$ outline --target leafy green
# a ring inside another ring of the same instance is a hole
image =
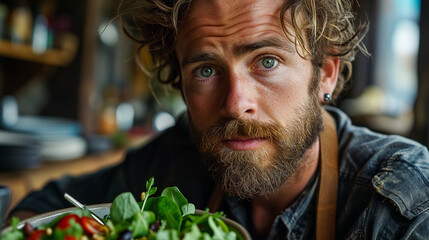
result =
[[[195,205],[191,203],[189,203],[187,204],[182,206],[181,209],[184,217],[185,216],[192,214],[195,214],[195,209],[196,211]]]
[[[157,232],[156,239],[157,240],[177,240],[181,239],[179,237],[178,231],[175,229],[164,229],[166,230],[161,230]]]
[[[145,209],[151,211],[155,213],[157,219],[162,219],[166,220],[167,228],[170,228],[179,230],[182,220],[182,216],[181,211],[177,204],[170,198],[165,196],[161,196],[159,197],[155,197],[151,198],[147,201],[147,205]]]
[[[147,236],[149,232],[149,228],[152,223],[156,221],[156,218],[154,213],[149,211],[144,211],[143,213],[139,212],[138,212],[134,215],[130,230],[133,232],[133,237],[138,237]]]
[[[186,233],[183,239],[184,240],[191,240],[200,239],[202,237],[202,233],[201,232],[196,224],[193,224],[189,232]]]
[[[182,216],[184,216],[195,213],[195,208],[194,204],[190,203],[188,203],[187,199],[186,199],[177,187],[167,187],[162,191],[161,196],[165,196],[170,198],[178,205],[182,212]]]
[[[19,218],[13,217],[11,220],[11,226],[12,230],[6,233],[0,235],[0,239],[7,240],[25,240],[24,235],[22,231],[18,230]]]
[[[10,223],[13,230],[17,230],[18,228],[19,220],[20,222],[19,218],[16,217],[12,217],[11,222],[12,223]]]
[[[130,227],[131,226],[129,221],[124,221],[126,220],[113,224],[113,223],[110,219],[106,224],[110,230],[110,232],[107,238],[107,239],[116,240],[121,232],[125,230],[128,230]]]
[[[23,240],[25,239],[24,236],[23,232],[22,232],[18,230],[13,230],[15,231],[12,231],[5,233],[1,235],[1,239],[6,240]]]
[[[136,212],[139,212],[140,210],[139,206],[132,194],[130,192],[126,192],[117,196],[114,200],[111,206],[110,212],[111,214],[111,219],[113,223],[118,223],[124,220],[126,220],[134,216]]]
[[[139,211],[143,212],[148,198],[155,193],[157,189],[156,187],[152,187],[154,183],[154,177],[152,177],[147,181],[146,182],[146,192],[141,194],[144,195],[143,201],[141,202],[143,202],[141,206],[141,210]]]
[[[234,232],[229,232],[228,229],[224,230],[223,227],[216,224],[214,219],[213,216],[209,216],[208,219],[208,223],[214,234],[214,238],[216,239],[223,240],[231,240],[236,239],[236,233]],[[226,227],[226,226],[227,225],[223,226]]]

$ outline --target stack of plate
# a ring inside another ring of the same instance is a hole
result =
[[[33,139],[29,138],[24,135],[12,133],[4,131],[0,131],[0,170],[17,170],[22,169],[33,168],[37,167],[40,163],[40,151],[38,143]]]
[[[68,119],[30,116],[19,116],[19,117],[16,123],[11,125],[3,127],[10,132],[37,143],[37,147],[39,151],[39,158],[43,161],[60,161],[78,158],[86,154],[87,144],[83,137],[81,137],[81,126],[76,122]]]

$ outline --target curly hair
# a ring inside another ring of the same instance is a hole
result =
[[[281,10],[280,17],[283,30],[289,39],[293,30],[295,45],[304,50],[300,55],[311,60],[313,67],[317,70],[323,65],[323,61],[327,56],[336,57],[340,60],[340,72],[337,85],[332,96],[334,100],[342,91],[346,82],[350,79],[352,72],[352,61],[359,50],[365,54],[369,54],[362,41],[366,34],[368,27],[367,23],[356,24],[351,0],[285,0]],[[181,71],[175,49],[180,23],[188,11],[191,0],[121,0],[118,10],[119,21],[125,34],[139,44],[138,54],[147,46],[155,66],[155,73],[158,80],[162,83],[170,84],[178,90],[181,86]],[[290,17],[286,14],[290,10]],[[312,84],[316,87],[317,83]]]

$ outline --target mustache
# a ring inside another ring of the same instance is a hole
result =
[[[202,137],[203,141],[216,141],[229,139],[235,136],[243,136],[253,138],[265,138],[270,140],[271,142],[276,140],[284,134],[284,130],[279,123],[271,122],[262,122],[252,119],[233,119],[219,122],[207,130],[203,132]]]

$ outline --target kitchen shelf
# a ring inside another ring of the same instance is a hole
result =
[[[11,200],[8,210],[8,212],[28,194],[32,191],[40,190],[47,183],[52,180],[57,179],[65,175],[69,175],[76,176],[96,171],[100,169],[120,163],[123,159],[125,153],[125,149],[117,149],[98,155],[90,155],[77,159],[65,161],[52,161],[43,163],[40,167],[33,169],[27,169],[5,172],[0,170],[0,185],[4,185],[10,188],[12,193]]]
[[[78,46],[78,41],[76,36],[69,35],[66,41],[62,41],[61,48],[57,49],[48,49],[43,53],[39,54],[34,52],[31,45],[25,44],[16,44],[4,39],[0,40],[0,56],[40,63],[55,66],[67,66],[74,58],[76,54]]]

